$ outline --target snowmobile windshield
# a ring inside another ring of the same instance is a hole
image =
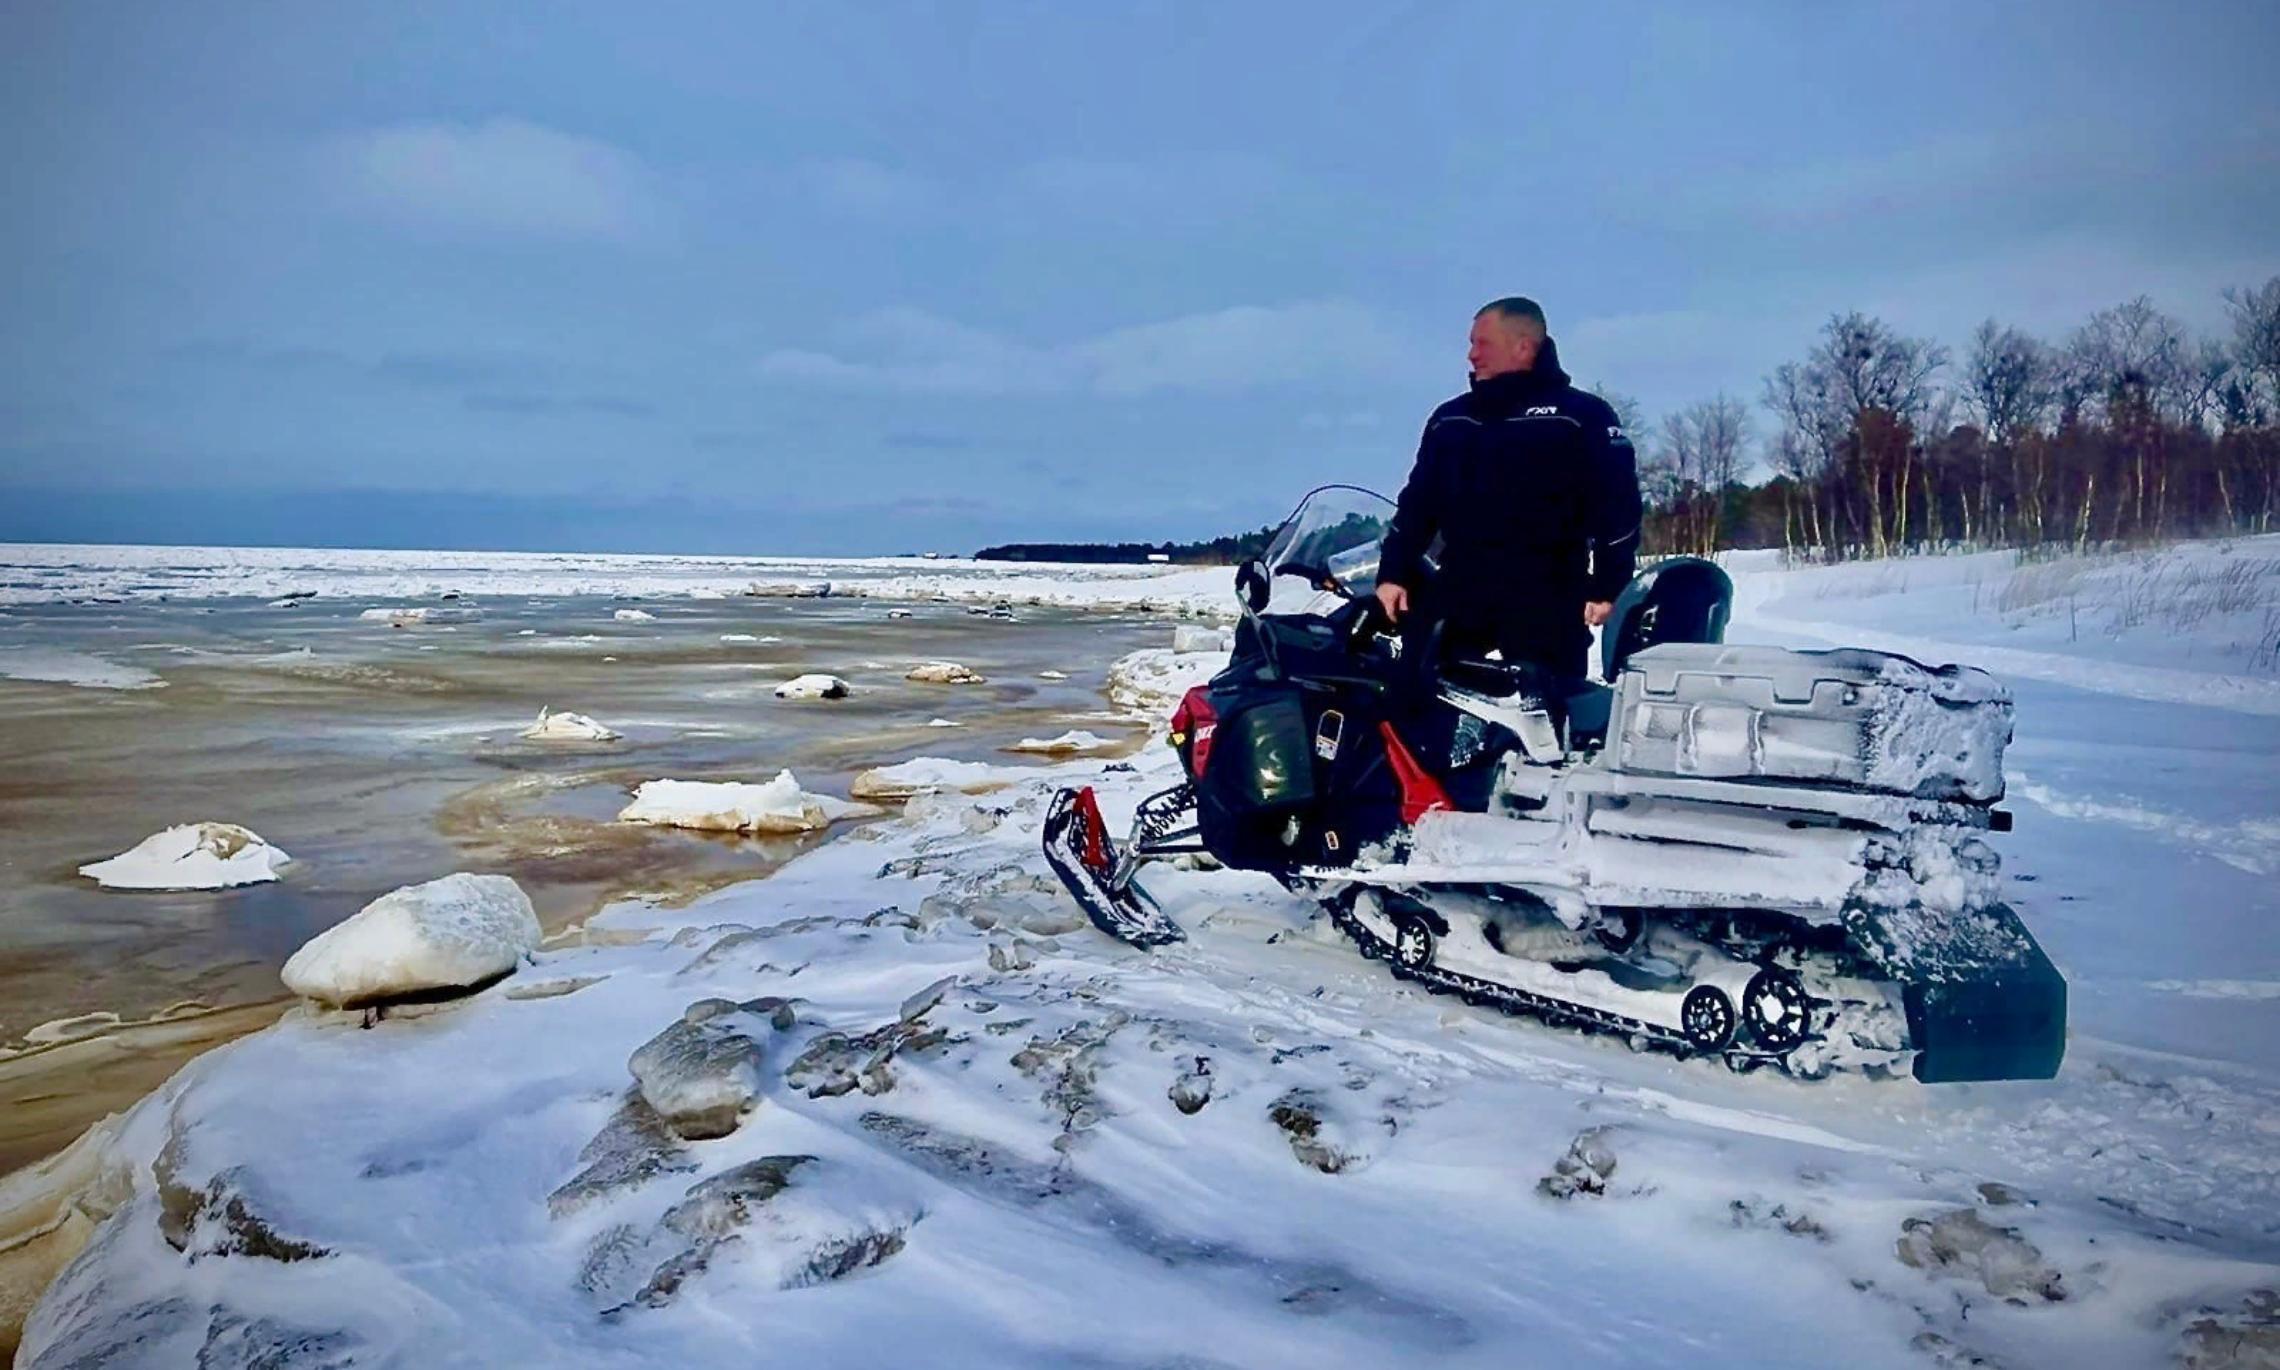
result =
[[[1310,492],[1275,534],[1262,558],[1273,588],[1271,611],[1303,610],[1317,594],[1328,593],[1344,598],[1374,594],[1381,540],[1396,506],[1388,499],[1365,488],[1333,484]]]

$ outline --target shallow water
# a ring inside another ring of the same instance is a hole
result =
[[[636,783],[653,778],[765,780],[789,766],[807,789],[843,795],[855,770],[925,754],[1014,763],[1000,748],[1025,736],[1054,735],[1101,708],[1106,665],[1128,650],[1169,643],[1168,621],[1129,615],[1027,609],[1015,623],[973,615],[958,605],[917,605],[895,620],[881,601],[789,598],[643,602],[655,622],[617,622],[624,600],[485,599],[478,622],[395,627],[357,617],[368,601],[245,602],[16,607],[0,618],[0,658],[70,664],[77,656],[156,673],[163,688],[111,689],[0,678],[0,1043],[16,1044],[38,1024],[101,1010],[140,1019],[186,999],[235,1004],[278,995],[277,966],[303,941],[391,888],[463,869],[514,874],[551,929],[623,896],[679,899],[758,874],[817,840],[716,837],[612,822]],[[105,891],[75,872],[175,822],[243,823],[295,858],[278,883],[215,893]],[[534,743],[515,736],[545,706],[590,714],[626,735],[616,744]],[[808,669],[843,675],[858,691],[846,701],[778,701],[771,687]],[[960,660],[990,678],[981,686],[928,686],[901,678],[917,660]]]

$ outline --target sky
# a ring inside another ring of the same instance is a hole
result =
[[[1400,484],[1425,413],[1464,384],[1465,331],[1480,303],[1517,292],[1540,300],[1576,380],[1636,399],[1646,421],[1722,391],[1750,400],[1833,312],[1861,309],[1956,347],[1988,316],[2060,339],[2093,311],[2141,294],[2202,332],[2226,327],[2221,290],[2280,275],[2280,6],[2263,3],[1741,4],[1020,4],[133,3],[20,0],[0,20],[0,540],[842,554],[971,549],[994,541],[1204,537],[1273,521],[1312,483]]]

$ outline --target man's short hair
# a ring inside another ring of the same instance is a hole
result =
[[[1525,323],[1535,336],[1542,337],[1548,334],[1548,326],[1542,307],[1531,299],[1523,296],[1512,296],[1494,300],[1476,311],[1476,318],[1495,313],[1507,326]]]

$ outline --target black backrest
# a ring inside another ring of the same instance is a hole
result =
[[[1602,677],[1612,684],[1632,653],[1660,643],[1721,643],[1731,607],[1732,582],[1725,572],[1712,562],[1697,557],[1673,557],[1640,572],[1621,594],[1602,633]]]

